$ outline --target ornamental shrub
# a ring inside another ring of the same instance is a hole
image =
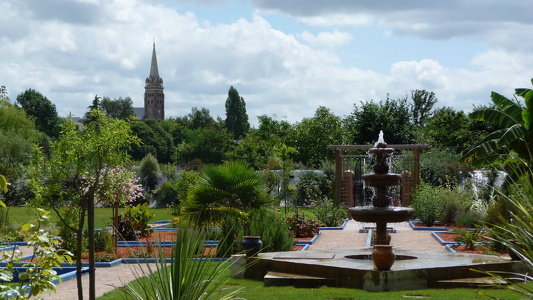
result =
[[[318,221],[305,217],[305,215],[297,213],[291,216],[288,216],[284,222],[294,234],[295,237],[298,238],[312,237],[318,234],[320,225]]]
[[[328,227],[341,226],[347,216],[347,210],[344,204],[336,204],[332,199],[324,198],[316,203],[314,213],[317,219],[321,225]]]
[[[276,214],[276,213],[265,208],[261,208],[251,212],[250,217],[250,234],[256,236],[260,236],[263,243],[263,252],[290,251],[294,245],[294,234],[281,219]]]
[[[296,186],[299,204],[302,205],[310,206],[312,207],[326,195],[328,195],[331,189],[331,182],[323,175],[319,174],[315,172],[310,171],[302,174],[302,175]]]
[[[94,243],[95,251],[99,252],[102,251],[109,252],[107,253],[112,253],[114,249],[114,245],[113,236],[108,230],[104,229],[95,232],[95,238]]]
[[[431,227],[441,214],[443,207],[443,200],[438,192],[441,187],[433,187],[426,183],[422,182],[418,188],[414,193],[411,206],[414,208],[416,217],[426,226]]]

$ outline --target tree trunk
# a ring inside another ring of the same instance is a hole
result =
[[[88,242],[89,252],[89,300],[95,300],[95,251],[94,236],[95,238],[94,229],[95,231],[94,224],[94,196],[90,196],[88,203],[88,238],[89,244]]]
[[[75,256],[76,262],[76,277],[77,283],[78,299],[83,300],[83,296],[82,269],[82,263],[83,241],[83,230],[85,218],[84,219],[85,214],[85,210],[83,208],[80,213],[80,217],[78,225],[78,230],[76,230],[76,246],[77,244]]]
[[[117,202],[118,203],[114,203],[113,208],[113,234],[114,244],[115,250],[118,246],[118,209],[119,203]]]

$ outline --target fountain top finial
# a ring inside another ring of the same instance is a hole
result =
[[[380,130],[380,131],[377,142],[375,143],[374,147],[377,148],[386,148],[387,144],[386,142],[385,144],[383,130]]]

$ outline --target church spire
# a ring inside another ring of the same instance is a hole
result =
[[[148,77],[146,79],[146,87],[163,87],[163,81],[161,77],[160,79],[158,68],[157,59],[156,55],[155,42],[153,44],[152,60],[151,61],[150,73]]]
[[[151,64],[150,73],[150,77],[157,78],[159,78],[159,75],[157,61],[156,55],[155,42],[153,44],[153,50]]]
[[[155,41],[153,47],[152,57],[149,76],[145,79],[146,85],[145,84],[144,103],[144,119],[154,119],[158,121],[164,120],[164,93],[163,80],[159,74],[155,46]]]

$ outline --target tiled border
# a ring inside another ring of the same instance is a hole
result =
[[[443,228],[437,227],[420,227],[414,226],[413,222],[419,222],[419,220],[415,219],[411,220],[408,221],[408,222],[410,226],[413,230],[418,230],[435,231],[447,231],[451,228],[447,228],[441,227]]]

